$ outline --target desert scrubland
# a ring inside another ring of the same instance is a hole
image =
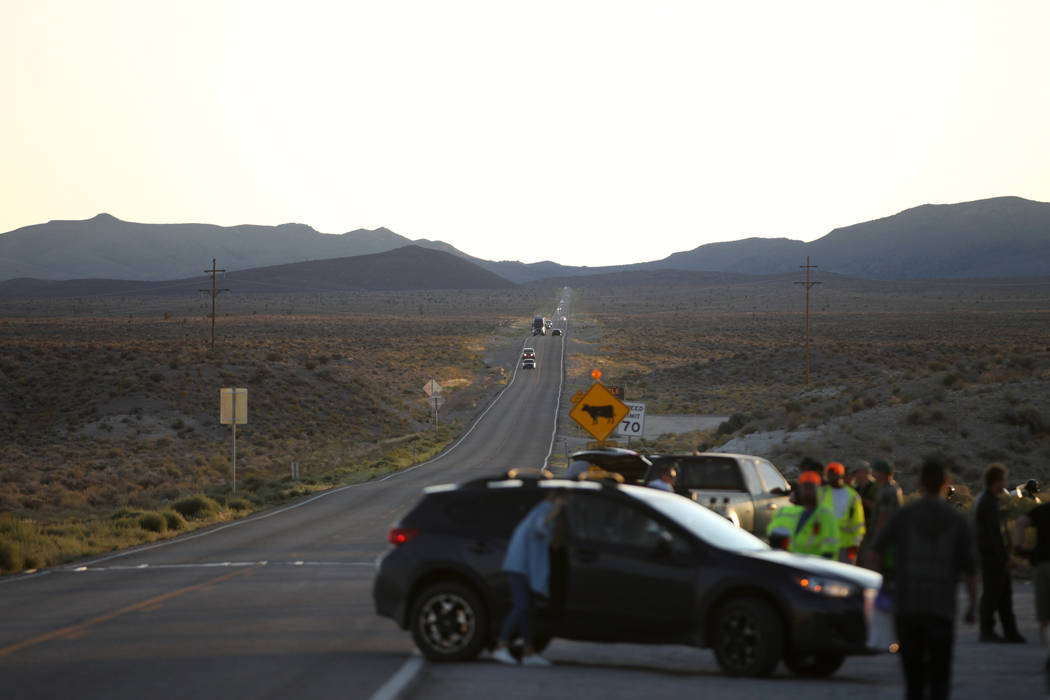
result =
[[[604,369],[607,382],[626,385],[628,400],[645,401],[649,413],[694,413],[732,416],[717,432],[665,437],[641,446],[654,451],[692,449],[703,441],[722,449],[768,456],[789,473],[803,455],[848,464],[883,458],[895,463],[906,488],[914,488],[914,474],[924,454],[940,453],[952,459],[960,495],[979,490],[984,467],[997,460],[1009,467],[1011,483],[1050,476],[1050,279],[871,282],[828,276],[816,276],[810,295],[810,375],[805,384],[805,289],[782,277],[747,284],[578,290],[575,309],[584,315],[576,333],[593,340],[576,371],[591,365]]]
[[[533,316],[554,301],[550,290],[360,293],[320,295],[219,295],[215,349],[210,348],[210,297],[143,297],[5,301],[0,304],[0,570],[7,572],[53,564],[88,554],[146,541],[247,512],[333,485],[368,479],[429,457],[440,451],[474,413],[477,405],[506,383],[503,367],[486,356],[491,349],[505,350]],[[235,386],[248,388],[249,418],[237,431],[237,493],[231,494],[231,429],[219,423],[219,388]],[[440,429],[433,427],[422,386],[432,377],[445,387]],[[291,463],[298,463],[300,480],[291,479]]]
[[[220,295],[215,349],[209,348],[209,297],[143,297],[5,301],[0,304],[0,570],[8,572],[49,565],[182,532],[336,485],[363,480],[424,460],[444,448],[506,380],[505,369],[517,361],[513,348],[534,314],[548,312],[559,290],[523,287],[514,291],[357,293],[314,295]],[[805,382],[804,291],[788,277],[760,278],[748,283],[575,289],[568,335],[568,392],[588,383],[591,368],[603,369],[605,383],[625,385],[628,400],[646,401],[648,414],[709,414],[731,416],[716,432],[664,436],[634,445],[649,451],[692,450],[698,443],[769,457],[789,474],[802,455],[847,463],[884,458],[894,461],[906,490],[914,488],[914,473],[923,456],[936,451],[951,458],[962,499],[979,490],[983,468],[995,460],[1009,466],[1012,484],[1050,476],[1050,279],[963,281],[869,282],[826,276],[810,291],[810,382]],[[230,428],[218,423],[218,392],[223,385],[249,388],[249,423],[238,428],[238,491],[230,493]],[[446,387],[441,428],[432,427],[422,388],[431,377]],[[300,479],[291,479],[291,463],[299,464]]]

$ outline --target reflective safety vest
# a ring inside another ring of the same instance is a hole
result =
[[[792,552],[822,556],[835,559],[839,552],[840,535],[837,521],[832,510],[822,505],[818,505],[804,523],[802,521],[805,509],[801,509],[796,518],[796,524],[789,545],[788,550]]]
[[[848,486],[843,486],[839,489],[846,492],[845,507],[836,508],[835,493],[836,489],[829,485],[822,487],[818,496],[818,503],[832,511],[837,519],[840,539],[839,548],[844,549],[859,546],[866,531],[863,505],[859,495],[854,489]]]
[[[783,549],[790,549],[789,543],[793,537],[798,525],[799,517],[804,510],[802,506],[796,505],[790,505],[779,508],[776,513],[769,523],[765,534],[771,543],[776,538],[789,544]]]

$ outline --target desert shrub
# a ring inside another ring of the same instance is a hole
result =
[[[1047,432],[1048,424],[1041,412],[1035,407],[1028,404],[1017,409],[1011,409],[1004,412],[1000,417],[1000,422],[1015,426],[1027,428],[1031,434],[1036,435]]]
[[[168,509],[162,512],[168,530],[181,530],[186,526],[186,522],[182,515],[176,511]]]
[[[735,432],[741,429],[747,422],[747,416],[741,413],[734,413],[727,421],[723,421],[719,426],[716,433],[722,435]]]
[[[220,510],[219,504],[214,500],[201,494],[197,494],[177,501],[172,506],[174,510],[187,519],[197,519],[207,517],[216,513]]]
[[[151,532],[162,533],[166,532],[168,528],[166,519],[163,514],[155,512],[148,512],[140,516],[138,520],[139,526],[143,529]]]
[[[240,511],[249,510],[252,508],[252,504],[249,500],[242,498],[235,498],[228,501],[227,505],[231,510]]]
[[[21,544],[13,540],[5,538],[0,538],[0,571],[7,572],[14,572],[23,570],[25,563],[25,559]]]

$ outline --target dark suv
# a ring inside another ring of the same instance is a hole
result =
[[[713,649],[721,668],[732,675],[769,675],[782,659],[796,674],[827,675],[836,671],[846,655],[866,653],[867,614],[882,577],[857,567],[776,550],[689,499],[659,490],[610,482],[499,478],[427,488],[421,501],[390,530],[391,548],[380,558],[372,592],[377,612],[409,630],[426,659],[463,662],[492,646],[510,603],[507,581],[501,567],[508,539],[528,510],[553,490],[567,495],[562,546],[551,550],[550,599],[540,605],[536,644],[539,651],[554,637],[603,642],[690,644]]]

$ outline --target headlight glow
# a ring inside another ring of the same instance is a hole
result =
[[[813,593],[830,597],[839,598],[844,598],[852,595],[856,592],[856,588],[851,584],[832,579],[824,579],[816,577],[800,577],[795,579],[797,584],[804,589]]]

